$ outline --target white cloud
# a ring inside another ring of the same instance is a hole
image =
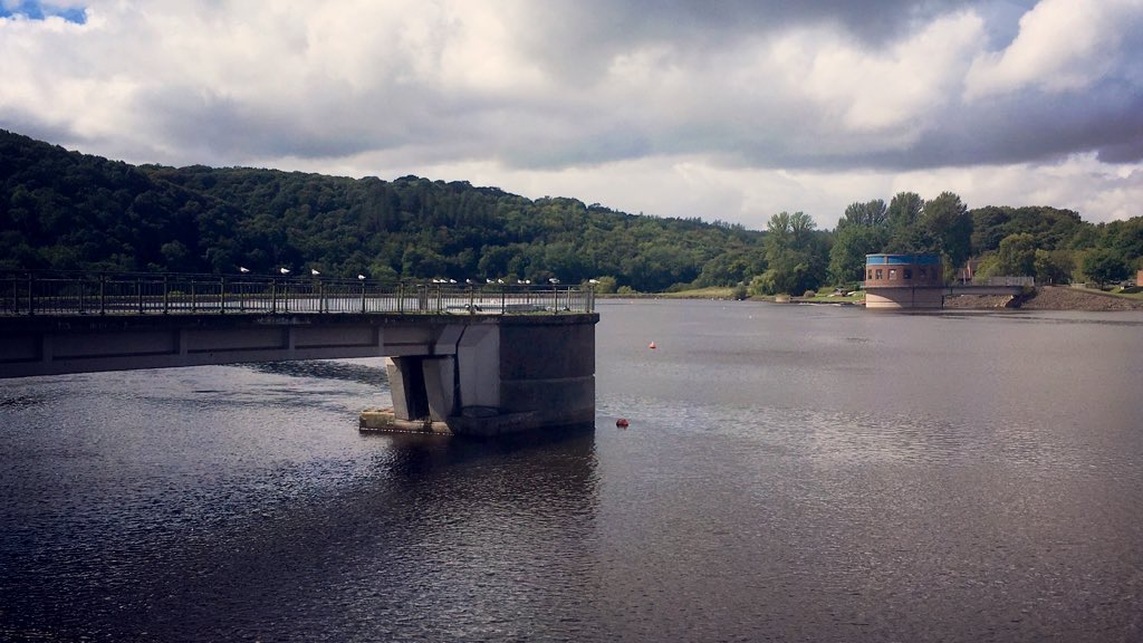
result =
[[[979,47],[984,38],[983,23],[975,13],[963,12],[938,19],[911,37],[878,51],[871,51],[858,43],[816,32],[796,33],[783,39],[775,48],[775,63],[786,70],[785,79],[787,92],[802,91],[823,107],[833,106],[846,130],[858,132],[870,131],[881,132],[901,128],[908,129],[928,112],[948,102],[964,71],[967,55]]]
[[[249,165],[387,178],[410,174],[493,185],[532,196],[563,195],[628,211],[729,220],[760,227],[777,210],[806,211],[830,228],[847,204],[910,189],[930,198],[944,189],[960,193],[969,205],[1038,203],[1076,208],[1090,221],[1137,215],[1131,203],[1143,201],[1143,150],[1143,0],[1084,3],[1032,0],[1028,10],[1010,0],[787,3],[765,0],[710,7],[679,3],[662,6],[651,16],[637,2],[554,0],[541,6],[521,0],[325,0],[218,0],[190,3],[173,0],[90,0],[85,25],[59,20],[0,19],[0,58],[4,63],[0,126],[87,152],[139,163]]]
[[[981,53],[976,59],[966,80],[966,97],[972,99],[996,93],[1013,92],[1029,86],[1048,92],[1082,91],[1122,64],[1120,48],[1125,39],[1143,27],[1143,0],[1102,0],[1098,2],[1078,2],[1074,0],[1043,0],[1021,18],[1019,35],[1005,51]]]

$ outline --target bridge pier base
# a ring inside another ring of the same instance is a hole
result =
[[[395,430],[489,436],[551,427],[594,424],[595,405],[594,316],[570,317],[541,317],[497,318],[488,323],[467,324],[457,332],[442,335],[455,339],[452,355],[414,355],[387,358],[386,365],[393,402],[393,409],[364,411],[359,422],[362,430]],[[438,343],[435,348],[443,351],[451,347]]]
[[[866,287],[865,305],[867,309],[939,309],[943,307],[944,287]]]

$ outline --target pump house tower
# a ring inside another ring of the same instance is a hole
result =
[[[938,309],[942,307],[944,293],[943,270],[940,257],[934,254],[867,254],[864,288],[866,292],[866,308],[897,309]]]

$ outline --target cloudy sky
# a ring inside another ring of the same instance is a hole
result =
[[[1143,0],[332,0],[0,0],[0,127],[74,149],[134,163],[241,165],[390,179],[409,174],[495,186],[529,197],[568,196],[629,212],[730,221],[761,229],[776,211],[806,211],[824,228],[832,228],[847,204],[914,190],[927,199],[949,189],[970,205],[1050,205],[1074,209],[1096,222],[1143,215]]]

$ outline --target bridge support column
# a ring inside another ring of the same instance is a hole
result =
[[[425,386],[425,390],[429,417],[434,422],[444,422],[454,414],[455,407],[456,377],[455,359],[451,356],[443,357],[424,358],[421,365]]]
[[[363,412],[361,428],[443,432],[479,436],[490,436],[552,427],[593,424],[595,417],[595,315],[574,316],[530,316],[476,319],[440,334],[449,341],[434,344],[433,352],[456,351],[451,355],[396,356],[386,359],[393,404],[392,412]]]
[[[407,356],[386,358],[386,369],[390,386],[393,405],[391,417],[383,413],[383,417],[373,418],[373,412],[365,412],[362,416],[362,428],[393,428],[411,430],[451,433],[446,423],[454,411],[456,401],[455,388],[456,359],[452,356]]]
[[[395,417],[402,420],[412,420],[423,416],[427,411],[427,404],[418,393],[424,387],[419,377],[419,364],[414,364],[414,359],[399,357],[387,357],[385,361]]]

